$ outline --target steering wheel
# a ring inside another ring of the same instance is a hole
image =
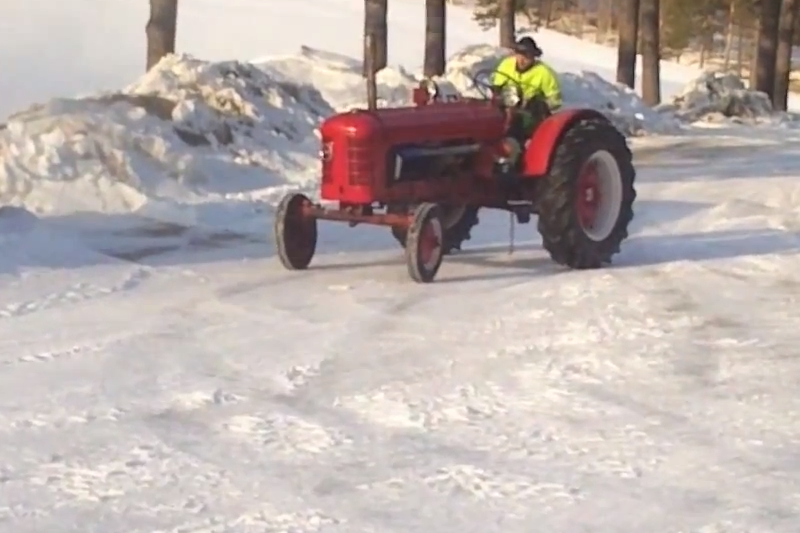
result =
[[[472,79],[473,84],[477,91],[486,99],[492,99],[495,95],[495,84],[492,82],[496,75],[502,76],[505,80],[501,85],[501,90],[500,99],[506,107],[521,107],[523,103],[523,93],[522,88],[518,82],[507,75],[494,69],[485,69],[476,72]]]

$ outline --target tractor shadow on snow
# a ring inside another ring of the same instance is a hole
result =
[[[261,235],[205,231],[194,228],[167,225],[143,227],[129,233],[109,232],[93,246],[92,239],[80,239],[90,253],[64,254],[44,249],[16,253],[0,262],[0,274],[11,274],[23,268],[35,267],[70,269],[105,264],[117,260],[151,266],[184,266],[235,261],[267,261],[266,270],[282,271],[274,255],[271,233],[265,220],[264,231]],[[800,235],[774,229],[683,233],[678,235],[643,235],[641,231],[656,227],[666,227],[714,206],[696,202],[639,200],[630,237],[623,245],[622,251],[615,259],[612,268],[627,268],[690,261],[703,261],[773,254],[793,255],[800,252]],[[517,241],[514,254],[508,255],[509,244],[501,240],[509,231],[509,215],[501,212],[481,213],[481,221],[466,249],[446,257],[438,283],[446,283],[548,275],[554,275],[570,271],[553,263],[542,248],[534,225],[517,225],[515,231]],[[286,273],[287,280],[309,275],[309,282],[314,272],[360,271],[371,269],[390,271],[389,277],[406,283],[403,253],[386,228],[370,227],[349,228],[338,224],[321,224],[320,229],[319,257],[311,264],[308,273]],[[113,221],[104,219],[110,215],[97,215],[92,227],[114,227]],[[45,225],[60,227],[59,220],[49,219]],[[109,247],[102,244],[116,241],[117,245]],[[387,279],[381,272],[380,279]]]
[[[778,230],[729,230],[713,232],[650,236],[633,236],[623,246],[622,251],[608,268],[614,270],[647,267],[685,262],[699,262],[769,255],[800,256],[800,236],[794,236]],[[465,281],[479,279],[495,279],[527,277],[531,275],[555,275],[572,272],[566,268],[553,264],[539,244],[527,243],[517,247],[514,255],[505,254],[506,245],[490,246],[467,250],[445,260],[452,262],[484,267],[487,271],[474,276],[448,277],[440,281]]]
[[[655,227],[668,228],[672,224],[712,208],[713,204],[681,201],[641,200],[637,206],[637,213],[631,228],[631,237],[623,244],[621,253],[614,258],[612,269],[644,267],[684,262],[701,262],[751,256],[800,254],[800,234],[774,229],[723,230],[707,232],[693,232],[665,235],[646,235],[642,231]],[[468,247],[445,258],[443,268],[435,283],[446,283],[556,275],[571,271],[552,262],[548,255],[542,248],[534,225],[517,226],[515,232],[518,239],[513,253],[509,254],[509,243],[498,242],[498,236],[508,234],[508,218],[503,212],[482,218],[482,223]],[[404,258],[399,251],[391,254],[382,254],[377,260],[374,254],[346,253],[326,257],[320,262],[311,266],[312,270],[329,271],[392,267],[401,275],[403,271]],[[378,235],[376,241],[386,244],[388,237]],[[461,267],[451,269],[448,265]]]

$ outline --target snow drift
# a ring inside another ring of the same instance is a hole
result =
[[[118,92],[77,99],[59,99],[12,116],[0,132],[0,204],[22,206],[42,216],[79,212],[132,213],[172,224],[250,227],[263,232],[263,220],[254,220],[253,207],[271,204],[289,188],[314,189],[317,177],[318,123],[327,115],[361,105],[365,98],[360,62],[346,57],[304,47],[298,55],[249,63],[231,61],[212,63],[181,55],[168,57],[134,84]],[[635,94],[590,73],[562,75],[567,106],[591,106],[604,112],[626,134],[668,131],[675,126],[673,120],[645,107]],[[493,65],[503,52],[491,46],[471,46],[451,56],[443,79],[463,93],[474,94],[471,77],[476,71]],[[400,68],[386,68],[377,76],[381,105],[406,105],[418,77]]]
[[[86,210],[110,212],[132,212],[145,206],[149,199],[171,199],[184,202],[201,201],[238,192],[285,184],[289,178],[300,181],[311,174],[303,171],[313,163],[310,155],[316,151],[315,128],[320,120],[334,111],[313,88],[276,82],[255,66],[237,62],[208,63],[184,56],[173,56],[165,59],[139,81],[119,93],[99,95],[92,98],[55,100],[11,117],[0,136],[0,202],[7,204],[22,204],[38,213],[58,213]]]
[[[579,74],[573,73],[559,73],[565,107],[590,107],[602,112],[610,119],[621,132],[628,136],[632,135],[674,133],[678,126],[673,118],[655,111],[643,103],[634,91],[620,84],[613,83],[592,72],[584,71]],[[487,45],[475,45],[464,49],[456,53],[449,59],[444,78],[456,86],[462,93],[473,96],[480,96],[472,81],[477,71],[493,69],[497,62],[508,53],[505,49]]]
[[[683,90],[668,102],[657,107],[657,111],[667,116],[673,116],[685,123],[709,122],[729,122],[753,125],[761,123],[772,124],[791,121],[789,114],[775,112],[767,94],[747,88],[741,78],[733,74],[720,72],[706,72],[686,85]]]

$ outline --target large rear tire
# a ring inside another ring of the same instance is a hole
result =
[[[290,270],[303,270],[308,267],[315,254],[318,236],[317,219],[304,216],[303,209],[312,204],[309,198],[299,193],[289,193],[279,204],[276,211],[273,226],[273,232],[276,250],[280,261],[284,267]]]
[[[461,249],[463,243],[471,238],[471,231],[479,222],[478,214],[479,208],[465,205],[450,206],[446,205],[439,205],[444,232],[443,253],[446,255]],[[391,204],[386,208],[389,213],[405,214],[413,211],[414,206],[402,204]],[[392,234],[402,247],[406,248],[407,230],[403,228],[393,227]]]
[[[620,251],[621,244],[628,236],[628,226],[633,217],[633,203],[636,197],[634,185],[635,175],[631,152],[624,137],[608,120],[597,116],[578,121],[567,130],[557,147],[539,199],[538,229],[542,237],[544,247],[556,263],[576,269],[589,269],[598,268],[611,262],[612,257]]]

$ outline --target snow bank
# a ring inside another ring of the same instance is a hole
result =
[[[274,59],[265,59],[258,62],[259,66],[276,79],[316,87],[332,107],[340,111],[362,106],[366,98],[364,82],[361,73],[361,62],[344,56],[303,47],[299,55]],[[590,107],[603,111],[625,135],[633,135],[675,132],[678,126],[675,120],[646,106],[632,89],[608,81],[593,72],[582,72],[581,74],[559,73],[566,107]],[[481,97],[473,82],[476,72],[492,70],[500,59],[509,53],[505,49],[488,45],[472,45],[457,52],[448,59],[445,74],[436,80],[464,95]],[[418,83],[419,77],[401,68],[389,66],[377,75],[379,105],[410,105],[410,90]]]
[[[37,213],[56,214],[75,211],[130,212],[169,202],[206,202],[250,190],[261,190],[295,181],[312,180],[317,144],[315,129],[320,120],[334,111],[313,87],[276,81],[253,65],[236,62],[207,63],[187,56],[170,56],[136,83],[122,91],[90,98],[55,100],[11,117],[0,133],[0,204],[23,205]]]
[[[634,91],[622,85],[610,82],[593,72],[584,71],[579,74],[571,73],[559,73],[565,108],[590,107],[603,112],[624,135],[660,134],[677,132],[678,123],[671,117],[657,112],[645,104]],[[477,71],[492,69],[501,58],[507,55],[508,51],[498,47],[486,45],[475,45],[459,51],[449,59],[444,77],[465,94],[479,96],[472,80]]]
[[[345,56],[303,46],[297,55],[263,59],[254,61],[268,76],[283,83],[298,84],[302,86],[313,87],[318,90],[326,102],[337,111],[346,111],[354,108],[363,107],[366,100],[366,89],[362,73],[362,61]],[[390,66],[377,73],[378,103],[380,107],[410,105],[410,91],[418,82],[418,77],[400,67]]]
[[[660,113],[674,116],[687,123],[704,122],[733,122],[754,124],[761,122],[773,122],[781,118],[779,114],[775,113],[768,96],[764,93],[748,89],[740,78],[733,74],[718,72],[707,72],[692,81],[668,103],[663,104],[657,108]]]
[[[0,205],[22,206],[42,216],[81,212],[135,214],[169,224],[224,226],[241,232],[245,226],[262,233],[263,221],[257,215],[260,208],[277,200],[290,187],[314,191],[317,177],[318,123],[331,113],[361,106],[365,99],[360,60],[303,47],[298,55],[249,63],[231,62],[209,63],[183,55],[167,57],[137,82],[120,91],[79,99],[59,99],[12,116],[0,130]],[[588,72],[561,75],[567,106],[591,106],[604,112],[626,134],[670,131],[672,120],[647,108],[632,92]],[[471,78],[477,70],[491,68],[504,52],[492,46],[471,46],[451,56],[443,80],[460,92],[475,94]],[[377,76],[380,105],[407,105],[418,77],[402,68],[386,68]]]

